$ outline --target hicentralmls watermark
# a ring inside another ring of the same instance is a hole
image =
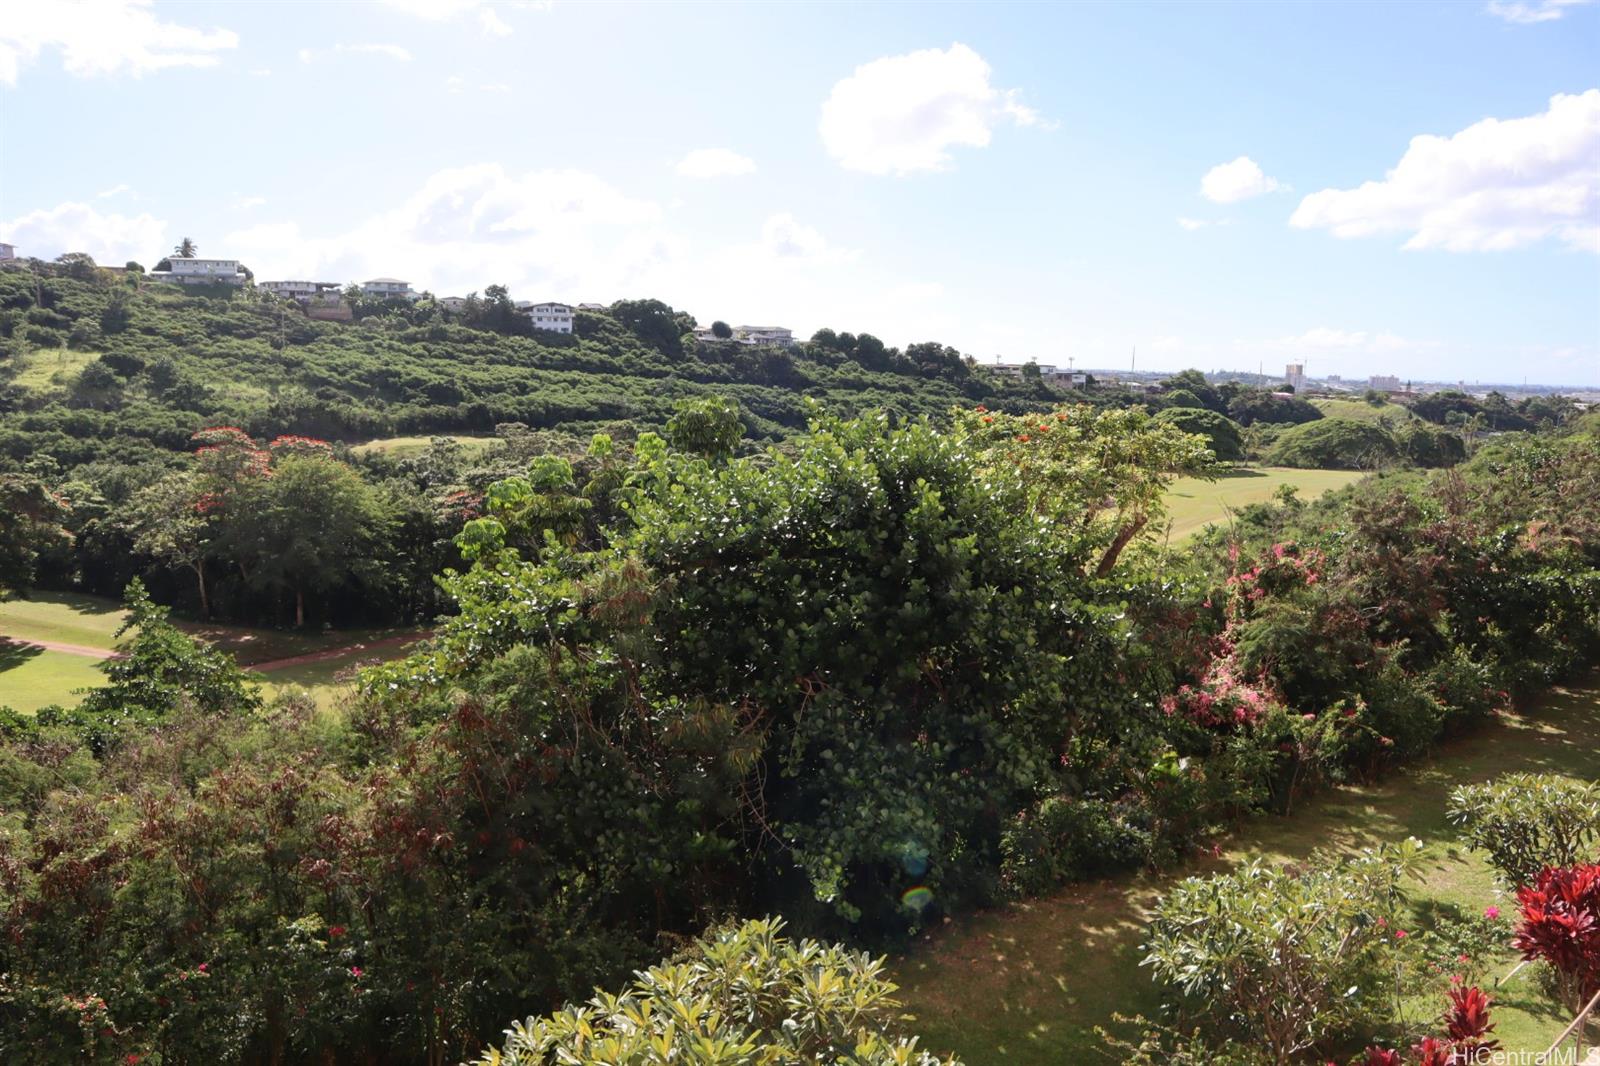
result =
[[[1451,1061],[1455,1063],[1463,1063],[1469,1066],[1578,1066],[1587,1060],[1588,1052],[1581,1052],[1572,1046],[1551,1051],[1547,1056],[1543,1051],[1494,1049],[1467,1049],[1457,1051]]]

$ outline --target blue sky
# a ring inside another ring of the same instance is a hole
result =
[[[1600,5],[1574,0],[1425,4],[552,4],[430,0],[360,3],[32,3],[0,19],[0,238],[35,256],[82,249],[104,262],[152,261],[186,235],[206,254],[240,258],[261,278],[360,279],[394,275],[448,296],[504,282],[518,298],[587,301],[654,295],[709,321],[865,330],[898,344],[934,338],[979,356],[1123,367],[1137,345],[1139,368],[1273,368],[1304,359],[1312,374],[1600,384]]]

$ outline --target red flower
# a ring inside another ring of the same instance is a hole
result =
[[[349,970],[350,975],[355,978],[360,978],[363,974],[363,969],[359,966],[351,966]]]
[[[197,970],[202,973],[208,972],[209,964],[205,962],[198,965]]]
[[[342,925],[335,925],[328,928],[328,934],[330,939],[336,939],[344,935],[346,931],[346,927]]]
[[[142,1061],[142,1056],[136,1053],[129,1052],[125,1057],[123,1061],[130,1066],[135,1066]]]

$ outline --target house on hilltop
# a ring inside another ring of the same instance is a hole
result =
[[[570,305],[557,302],[534,303],[523,309],[536,329],[569,334],[573,332],[574,308]]]
[[[226,259],[172,257],[162,260],[169,269],[151,271],[149,277],[154,280],[185,284],[222,284],[238,286],[245,284],[246,275],[238,260]]]
[[[792,330],[782,327],[774,327],[741,325],[733,329],[733,339],[740,343],[750,345],[787,347],[794,345]]]
[[[297,280],[257,281],[257,288],[283,298],[294,299],[303,303],[309,301],[319,293],[341,290],[341,286],[335,282],[321,282]]]
[[[1047,384],[1060,388],[1075,389],[1083,389],[1087,387],[1087,373],[1060,368],[1056,365],[1031,363],[1024,364],[1006,363],[988,364],[988,369],[1004,376],[1020,380],[1025,376],[1025,367],[1036,366],[1039,372],[1040,380]]]
[[[436,302],[444,309],[455,313],[459,313],[465,309],[467,305],[467,299],[463,297],[452,296],[438,298]]]
[[[15,251],[15,247],[11,244],[0,241],[0,260],[11,260],[16,258]]]
[[[372,279],[362,283],[361,287],[364,294],[379,299],[396,299],[415,300],[420,295],[413,291],[408,281],[384,277]]]

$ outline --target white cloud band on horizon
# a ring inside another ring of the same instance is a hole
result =
[[[1555,94],[1544,113],[1508,120],[1486,118],[1449,137],[1427,134],[1414,137],[1399,162],[1380,180],[1368,181],[1353,189],[1325,189],[1305,197],[1289,220],[1294,228],[1324,228],[1340,239],[1409,232],[1404,249],[1440,249],[1456,252],[1509,250],[1553,238],[1579,250],[1600,251],[1600,88],[1575,95]]]
[[[956,43],[944,50],[930,49],[880,58],[857,67],[853,73],[836,83],[820,111],[819,132],[828,154],[844,168],[881,176],[945,169],[951,164],[951,148],[988,146],[994,126],[1006,122],[1028,127],[1042,122],[1037,112],[1019,103],[1017,90],[999,90],[990,83],[991,67],[980,55],[964,44]]]

